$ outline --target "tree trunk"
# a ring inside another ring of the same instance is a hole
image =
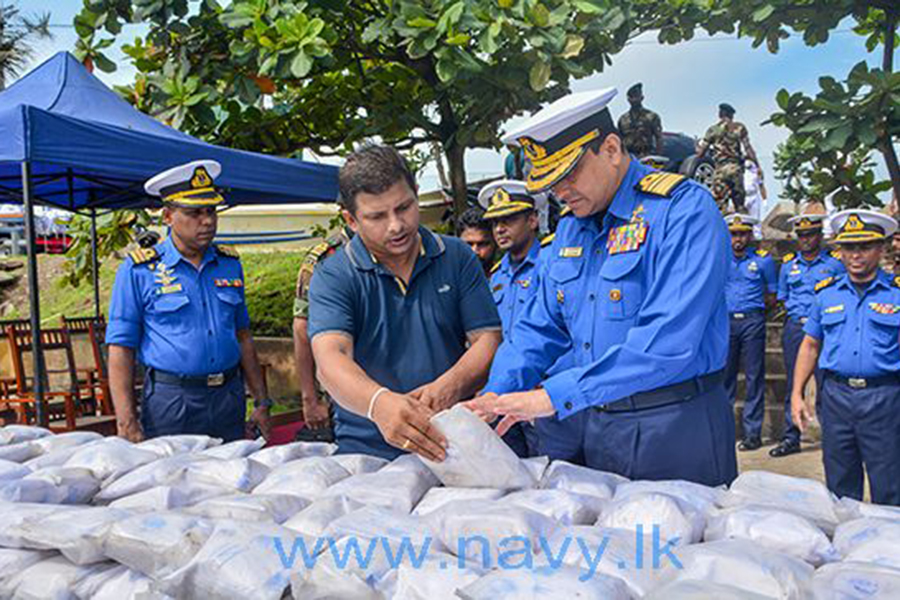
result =
[[[447,158],[449,170],[451,188],[454,201],[453,205],[454,209],[455,222],[468,206],[467,199],[467,190],[465,166],[464,161],[465,149],[466,148],[454,142],[445,144],[445,151]]]
[[[886,12],[885,35],[885,44],[883,60],[883,69],[885,73],[893,73],[893,63],[894,45],[898,16],[898,10],[889,8]],[[887,139],[884,140],[879,149],[883,155],[886,163],[892,184],[895,199],[900,202],[900,164],[891,138],[888,133]]]

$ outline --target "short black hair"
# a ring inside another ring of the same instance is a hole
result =
[[[415,179],[406,160],[395,148],[376,144],[369,144],[351,154],[339,171],[338,180],[341,207],[355,215],[357,207],[356,199],[359,193],[381,194],[401,180],[406,181],[412,191],[416,190]]]
[[[736,112],[734,107],[727,103],[721,103],[719,106],[719,112],[720,116],[726,116],[730,118],[734,116]]]
[[[457,224],[457,235],[461,235],[465,229],[471,228],[483,231],[492,234],[492,227],[490,223],[484,219],[485,211],[479,207],[470,207],[462,213]]]
[[[631,86],[627,91],[627,96],[632,97],[638,95],[642,95],[642,83],[638,82]]]

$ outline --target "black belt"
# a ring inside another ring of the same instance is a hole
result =
[[[682,382],[658,388],[650,391],[640,392],[626,398],[609,403],[595,408],[596,411],[613,413],[622,412],[631,412],[655,408],[686,401],[709,391],[724,382],[724,370],[715,372]]]
[[[182,375],[152,368],[148,368],[148,374],[152,381],[165,384],[177,385],[183,387],[204,388],[224,386],[240,373],[240,366],[238,365],[222,372],[199,376]]]
[[[900,384],[900,375],[894,374],[876,377],[869,377],[865,378],[857,377],[844,377],[832,371],[825,371],[825,377],[849,386],[856,389],[863,389],[871,387],[876,387],[884,385]]]
[[[730,317],[739,320],[741,320],[753,315],[764,312],[762,309],[753,309],[745,311],[738,312],[734,312],[730,313]]]

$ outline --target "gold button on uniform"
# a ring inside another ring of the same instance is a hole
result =
[[[620,290],[618,289],[612,289],[609,293],[609,299],[614,302],[617,302],[621,300],[622,295]]]

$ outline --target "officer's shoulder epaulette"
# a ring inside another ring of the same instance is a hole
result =
[[[796,255],[793,253],[788,253],[782,257],[782,262],[786,264],[794,259]]]
[[[238,252],[234,247],[221,245],[216,244],[215,247],[216,251],[221,255],[233,258],[241,258]]]
[[[836,259],[840,260],[841,258],[841,254],[839,249],[834,249],[829,252],[830,256]]]
[[[645,176],[635,186],[637,190],[649,194],[665,197],[670,197],[675,189],[687,179],[685,176],[677,174],[660,171],[656,171]]]
[[[541,239],[540,243],[541,247],[545,247],[551,244],[555,238],[555,233],[546,236]]]
[[[820,281],[816,284],[814,288],[815,292],[819,292],[824,289],[832,285],[835,281],[835,277],[829,277]]]
[[[321,257],[331,249],[332,245],[327,240],[318,244],[311,249],[310,249],[305,258],[304,262],[309,263],[315,263],[319,261]]]
[[[768,251],[764,249],[757,249],[755,253],[756,253],[756,255],[761,257],[765,257],[769,256],[769,251]]]
[[[896,276],[895,278],[894,276],[893,282],[895,286],[896,287],[900,288],[900,276]]]
[[[159,254],[155,248],[140,248],[129,253],[129,256],[135,265],[145,264],[158,258]]]
[[[564,206],[566,207],[563,207],[559,214],[560,218],[567,216],[571,214],[572,214],[572,209],[568,206]]]
[[[499,260],[491,267],[490,272],[492,274],[496,272],[499,268],[501,266],[502,260],[503,259]]]

